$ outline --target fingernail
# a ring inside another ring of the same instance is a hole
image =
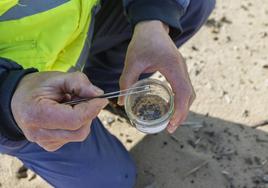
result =
[[[172,121],[170,121],[170,125],[173,127],[176,126],[174,122]]]
[[[175,131],[173,127],[169,127],[168,130],[168,132],[171,134],[175,132],[173,131]]]
[[[173,121],[173,125],[170,121],[169,125],[168,130],[169,128],[170,133],[174,133],[175,131],[179,126],[178,127],[176,123],[175,125]]]
[[[171,131],[171,134],[175,132],[177,128],[178,127],[172,127],[170,131]]]
[[[92,85],[93,89],[95,90],[96,94],[100,94],[98,95],[104,94],[104,91],[96,86]]]

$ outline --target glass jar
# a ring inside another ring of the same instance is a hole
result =
[[[172,92],[169,86],[165,83],[155,79],[144,79],[134,84],[131,88],[141,88],[143,86],[149,90],[142,92],[138,92],[135,94],[126,95],[125,100],[125,109],[128,116],[132,124],[140,131],[144,133],[150,134],[154,134],[163,131],[167,126],[174,111],[174,97]],[[128,92],[134,92],[133,91]]]

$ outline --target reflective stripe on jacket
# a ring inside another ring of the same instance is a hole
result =
[[[90,27],[91,19],[96,6],[99,0],[17,0],[0,0],[0,57],[4,57],[12,60],[23,66],[25,68],[35,67],[41,71],[51,71],[49,70],[65,71],[75,67],[75,69],[80,70],[82,69],[88,52],[89,44],[88,38],[91,34],[92,30]]]

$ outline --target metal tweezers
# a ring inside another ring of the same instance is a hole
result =
[[[124,96],[146,92],[150,91],[150,85],[145,85],[143,86],[135,87],[123,90],[112,92],[97,96],[88,98],[72,100],[71,101],[63,102],[62,104],[70,105],[74,105],[91,100],[97,98],[104,98],[109,99],[118,97],[123,96]]]

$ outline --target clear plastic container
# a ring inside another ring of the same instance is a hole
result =
[[[132,86],[133,88],[143,86],[149,87],[148,91],[135,94],[127,95],[125,98],[125,109],[128,116],[132,124],[140,131],[144,133],[150,134],[154,134],[163,131],[167,126],[174,111],[174,99],[173,94],[169,86],[165,83],[155,79],[145,79],[140,81],[139,81]]]

